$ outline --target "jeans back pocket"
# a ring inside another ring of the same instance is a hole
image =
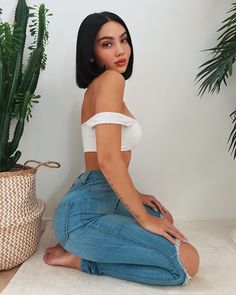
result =
[[[91,219],[96,218],[102,215],[110,214],[114,213],[115,210],[119,202],[119,200],[112,190],[108,191],[101,191],[103,192],[96,191],[90,192],[89,196],[87,198],[84,209],[83,216],[84,222],[85,222]]]

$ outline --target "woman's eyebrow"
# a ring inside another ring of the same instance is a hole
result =
[[[114,39],[114,37],[109,36],[106,36],[102,37],[98,39],[97,38],[97,42],[99,42],[104,39]],[[124,36],[124,35],[128,33],[126,31],[124,32],[120,35],[120,38]]]

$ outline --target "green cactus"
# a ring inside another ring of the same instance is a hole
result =
[[[8,171],[15,166],[21,155],[21,151],[17,150],[24,128],[25,120],[29,121],[29,116],[32,117],[31,113],[32,103],[38,103],[40,96],[34,94],[38,81],[40,71],[45,69],[47,57],[44,50],[48,40],[48,22],[47,17],[53,15],[48,13],[48,11],[43,3],[40,6],[28,7],[25,0],[18,0],[17,7],[15,13],[15,19],[13,25],[0,21],[0,172]],[[30,28],[30,32],[33,37],[33,44],[27,48],[30,50],[28,62],[23,72],[23,58],[25,43],[27,26],[29,17],[33,18]],[[12,140],[10,142],[10,129],[12,122],[17,117],[17,122]],[[0,17],[3,10],[0,7]]]

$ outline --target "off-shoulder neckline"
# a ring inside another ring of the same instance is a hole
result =
[[[98,113],[97,113],[93,116],[91,117],[86,121],[81,124],[81,126],[85,125],[87,123],[96,116],[100,114],[108,114],[106,113],[111,114],[118,114],[122,116],[127,117],[132,120],[135,120],[136,122],[136,118],[126,115],[122,114],[124,113],[114,112],[100,112]]]

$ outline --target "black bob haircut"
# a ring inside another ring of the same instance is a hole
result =
[[[127,33],[127,40],[129,44],[131,49],[131,53],[128,65],[126,71],[122,74],[126,81],[132,75],[133,67],[133,48],[131,39],[129,31],[124,21],[117,15],[111,12],[103,11],[104,12],[90,14],[83,20],[79,28],[77,39],[76,60],[76,81],[77,85],[81,88],[87,88],[90,82],[95,78],[105,71],[105,66],[102,68],[97,66],[96,62],[91,62],[89,58],[93,57],[93,53],[94,41],[97,34],[102,25],[110,21],[114,21],[120,23],[125,29]]]

